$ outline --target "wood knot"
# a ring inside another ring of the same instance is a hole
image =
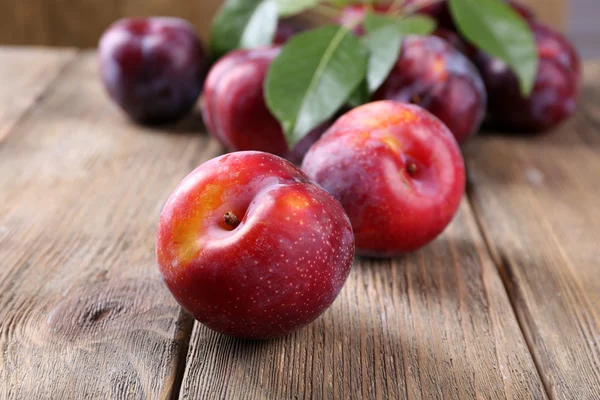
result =
[[[86,311],[84,318],[87,322],[92,323],[99,323],[111,317],[115,317],[123,308],[121,304],[97,304],[96,308],[92,308]]]
[[[156,282],[145,280],[116,282],[112,280],[106,280],[93,283],[78,288],[62,299],[51,311],[47,323],[51,333],[69,341],[84,337],[105,337],[111,332],[119,333],[131,326],[137,326],[136,322],[144,312],[143,307],[149,308],[158,301],[163,301],[160,296],[156,296],[160,282]]]

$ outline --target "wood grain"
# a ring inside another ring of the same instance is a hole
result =
[[[180,398],[275,399],[382,399],[542,399],[546,396],[496,270],[487,253],[470,210],[465,201],[458,217],[447,233],[430,246],[419,252],[397,260],[379,260],[357,259],[352,273],[338,300],[321,318],[293,335],[274,341],[241,341],[215,334],[197,323],[194,329]]]
[[[0,144],[0,356],[0,399],[168,398],[177,391],[183,370],[180,366],[192,326],[190,318],[182,312],[161,281],[155,262],[154,243],[156,224],[161,207],[174,186],[196,165],[219,152],[220,148],[199,131],[203,128],[197,116],[177,126],[154,130],[140,128],[129,123],[106,98],[97,78],[95,54],[85,54],[72,63],[31,112],[13,126],[8,136]]]
[[[545,136],[530,138],[489,135],[480,137],[467,146],[467,157],[472,179],[471,196],[475,209],[502,275],[515,309],[548,391],[553,399],[600,399],[600,171],[598,115],[600,69],[597,64],[587,64],[585,71],[585,98],[577,117],[561,128]]]
[[[0,44],[11,44],[24,45],[29,44],[62,46],[95,47],[103,31],[111,23],[119,18],[137,16],[167,15],[184,18],[193,23],[204,40],[208,40],[210,24],[213,16],[223,0],[93,0],[79,1],[57,0],[0,0]],[[523,4],[528,4],[539,13],[540,19],[562,29],[566,21],[567,0],[522,0]]]
[[[0,143],[11,128],[36,101],[38,101],[48,87],[74,58],[75,54],[73,50],[62,50],[58,51],[35,48],[0,47]]]
[[[557,131],[541,137],[482,135],[465,147],[471,179],[469,195],[449,230],[431,245],[417,253],[393,260],[357,259],[351,278],[333,307],[317,321],[294,334],[278,340],[259,342],[238,341],[210,332],[181,311],[161,282],[153,256],[155,225],[163,202],[176,184],[194,167],[222,150],[205,135],[197,112],[179,125],[147,130],[129,123],[107,99],[98,84],[95,55],[14,49],[0,49],[0,192],[0,398],[14,399],[127,398],[203,398],[252,399],[279,398],[504,399],[600,399],[600,178],[600,63],[585,65],[584,100],[576,117]]]

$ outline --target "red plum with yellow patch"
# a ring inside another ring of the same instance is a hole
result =
[[[452,134],[442,122],[426,110],[417,106],[389,101],[379,101],[356,108],[341,117],[307,153],[302,166],[303,170],[337,199],[345,209],[352,223],[358,252],[363,255],[383,257],[395,256],[416,250],[429,243],[443,231],[453,218],[459,207],[465,188],[465,173],[464,162],[459,148]]]
[[[241,338],[262,339],[285,335],[311,322],[329,307],[338,295],[350,272],[354,253],[354,240],[350,222],[340,204],[330,195],[311,181],[301,170],[282,158],[266,153],[249,151],[233,153],[215,158],[201,165],[184,179],[169,198],[160,216],[156,246],[157,259],[164,281],[181,306],[207,327],[221,333]]]

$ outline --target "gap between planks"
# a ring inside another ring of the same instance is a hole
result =
[[[198,120],[157,132],[129,124],[106,97],[97,78],[93,53],[76,54],[16,118],[1,121],[10,126],[0,144],[0,200],[0,224],[6,224],[0,234],[0,252],[8,265],[0,271],[1,296],[0,321],[0,395],[39,398],[55,397],[76,398],[119,390],[125,384],[139,396],[166,398],[177,396],[193,322],[175,303],[159,278],[150,247],[162,198],[198,161],[217,155],[220,149],[196,131]],[[146,165],[145,179],[140,181],[126,163]],[[125,176],[130,185],[116,180],[115,176]],[[135,208],[129,211],[120,206],[124,202]],[[44,207],[34,207],[40,200],[44,195]],[[98,375],[91,379],[87,375],[95,371]],[[152,157],[163,162],[159,167]]]
[[[597,199],[600,194],[600,158],[598,153],[600,141],[598,101],[600,93],[597,77],[600,73],[600,62],[589,62],[584,64],[582,98],[576,115],[569,121],[553,131],[535,137],[488,134],[480,136],[467,145],[465,157],[471,169],[473,183],[468,190],[468,197],[481,232],[499,273],[547,394],[553,399],[600,399],[600,321],[597,312],[600,301],[600,257],[598,253],[600,246],[600,210]]]
[[[525,339],[528,350],[532,357],[537,372],[541,379],[545,393],[548,398],[551,398],[551,392],[545,379],[542,378],[542,370],[538,358],[534,356],[532,344],[525,333],[524,327],[524,323],[517,313],[516,301],[509,293],[507,289],[507,283],[511,279],[507,276],[505,268],[500,268],[501,263],[491,244],[489,236],[483,228],[477,204],[474,202],[471,183],[467,181],[467,186],[465,196],[473,213],[476,224],[480,234],[484,242],[488,254],[494,263],[499,274],[503,285],[506,296],[509,299],[510,305],[517,321],[520,330]]]

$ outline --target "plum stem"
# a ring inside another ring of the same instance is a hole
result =
[[[408,171],[409,175],[414,176],[416,173],[418,169],[417,165],[414,163],[409,163],[407,166],[407,173]]]
[[[224,214],[224,220],[226,224],[234,228],[235,228],[240,224],[239,220],[235,214],[234,215],[233,211],[229,211]]]

